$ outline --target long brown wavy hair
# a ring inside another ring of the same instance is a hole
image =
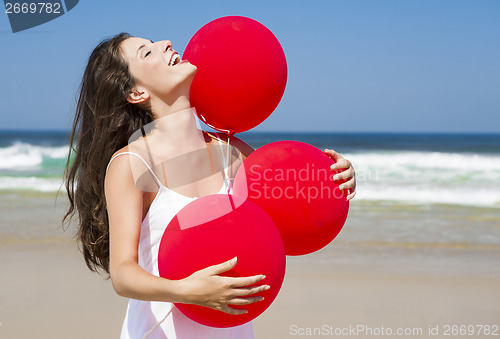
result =
[[[92,52],[82,78],[73,126],[69,141],[70,149],[64,174],[64,182],[70,206],[62,220],[63,226],[70,223],[76,214],[78,218],[78,230],[76,235],[87,266],[92,271],[97,272],[103,270],[109,274],[109,225],[104,192],[104,181],[106,167],[113,153],[127,145],[129,137],[136,131],[154,120],[153,114],[149,108],[131,104],[126,99],[130,91],[135,85],[135,81],[129,72],[127,64],[121,53],[120,43],[131,36],[126,33],[121,33],[113,37],[102,41]]]

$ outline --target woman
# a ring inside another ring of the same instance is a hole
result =
[[[247,312],[230,305],[245,305],[262,300],[256,294],[268,288],[261,275],[246,277],[226,277],[218,275],[236,266],[236,260],[232,260],[203,269],[182,280],[170,280],[158,277],[157,268],[157,247],[163,230],[176,212],[196,197],[214,193],[223,184],[221,192],[226,190],[227,176],[217,175],[212,168],[212,174],[200,181],[202,185],[189,185],[189,193],[180,194],[167,187],[167,178],[157,162],[146,157],[151,151],[163,159],[176,159],[174,153],[186,144],[203,144],[209,152],[212,145],[226,144],[226,139],[204,132],[200,135],[193,118],[183,113],[190,110],[189,89],[196,70],[195,66],[186,61],[181,62],[169,41],[154,42],[123,33],[100,43],[91,54],[83,78],[70,144],[76,139],[75,157],[71,167],[69,156],[65,176],[70,207],[63,221],[70,219],[76,213],[79,218],[78,236],[87,266],[93,271],[103,270],[110,275],[114,289],[121,296],[130,298],[121,338],[253,338],[252,323],[230,328],[212,328],[193,322],[172,306],[172,302],[196,304],[236,315]],[[348,200],[355,196],[354,170],[349,162],[333,151],[325,150],[326,154],[337,160],[332,169],[343,168],[343,172],[336,175],[335,180],[347,180],[341,188],[351,190]],[[244,159],[254,150],[236,137],[230,141]],[[148,189],[149,184],[139,185],[144,172],[149,173],[157,189]],[[144,145],[128,140],[134,133],[142,130]],[[144,127],[152,124],[155,129],[145,137]],[[131,146],[137,146],[132,153]]]

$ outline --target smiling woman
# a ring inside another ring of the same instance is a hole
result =
[[[116,292],[130,300],[122,330],[121,338],[185,338],[206,337],[229,338],[253,338],[252,323],[225,329],[203,326],[187,318],[173,306],[172,302],[196,304],[233,314],[245,313],[245,309],[236,309],[228,305],[245,305],[262,300],[259,296],[252,295],[267,289],[268,285],[256,284],[265,277],[260,275],[249,277],[223,277],[218,275],[235,267],[236,261],[230,261],[209,267],[181,280],[160,279],[157,269],[157,248],[163,230],[179,209],[191,200],[170,190],[142,191],[137,188],[130,167],[135,160],[145,164],[158,188],[167,187],[166,179],[161,182],[154,170],[154,161],[145,161],[143,156],[129,151],[128,140],[135,133],[155,121],[154,129],[147,136],[152,150],[175,150],[188,144],[206,148],[226,142],[213,135],[198,131],[189,103],[189,89],[197,68],[188,62],[179,62],[180,57],[168,40],[157,42],[138,38],[122,33],[98,45],[91,55],[83,77],[70,143],[76,142],[74,163],[68,158],[65,178],[70,207],[63,221],[68,221],[77,213],[80,226],[78,234],[85,260],[89,268],[94,271],[102,270],[109,273]],[[205,191],[193,192],[197,197],[215,192],[206,187],[220,187],[223,177],[214,175],[207,179],[212,182],[205,186]],[[249,154],[253,149],[240,141],[235,141],[241,152]],[[164,208],[152,206],[152,202],[163,198]]]
[[[252,322],[229,328],[213,328],[196,323],[181,313],[172,303],[195,304],[237,316],[248,312],[242,307],[263,300],[258,294],[271,287],[260,282],[266,278],[260,274],[247,277],[229,277],[220,275],[236,266],[236,258],[204,268],[183,279],[171,280],[158,277],[158,247],[164,230],[175,215],[194,198],[219,193],[232,193],[230,186],[229,158],[224,159],[223,147],[227,146],[227,137],[198,130],[189,99],[190,87],[197,70],[196,66],[181,58],[168,40],[154,42],[122,33],[99,44],[92,53],[84,73],[70,143],[77,142],[68,157],[64,179],[71,205],[62,222],[71,220],[74,215],[78,216],[79,229],[78,236],[87,266],[94,271],[102,270],[110,275],[114,289],[119,295],[130,298],[121,338],[253,338]],[[336,153],[325,151],[327,155],[337,160],[337,168],[347,169],[339,179],[349,179],[344,188],[352,190],[351,198],[355,188],[354,172],[349,162]],[[237,138],[231,137],[232,151],[227,153],[242,161],[254,150]],[[194,179],[177,188],[182,194],[173,190],[172,170]],[[181,158],[191,165],[168,166]],[[201,177],[189,172],[199,172],[211,168],[208,175]],[[150,180],[145,184],[141,181],[145,174]],[[138,168],[141,174],[140,180],[134,174]],[[244,306],[237,309],[231,305]]]

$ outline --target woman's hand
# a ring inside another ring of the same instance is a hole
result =
[[[333,172],[339,169],[344,169],[342,172],[334,175],[333,178],[334,181],[347,180],[338,187],[342,190],[347,189],[349,194],[347,197],[347,200],[351,200],[355,196],[356,182],[355,172],[350,161],[346,159],[341,155],[335,151],[330,149],[325,149],[324,152],[326,154],[336,162],[330,167]]]
[[[194,273],[188,277],[179,281],[180,289],[179,294],[184,297],[183,303],[194,304],[210,308],[231,314],[244,314],[249,312],[244,309],[237,309],[229,306],[230,304],[235,305],[245,305],[265,299],[260,296],[249,296],[266,290],[270,288],[268,285],[248,286],[258,282],[266,277],[262,275],[247,277],[231,277],[219,276],[219,274],[230,270],[236,265],[236,258],[220,264],[211,266]]]

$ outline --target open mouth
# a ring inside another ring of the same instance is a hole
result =
[[[168,66],[174,66],[180,62],[181,61],[181,57],[177,53],[173,53],[169,61]]]

